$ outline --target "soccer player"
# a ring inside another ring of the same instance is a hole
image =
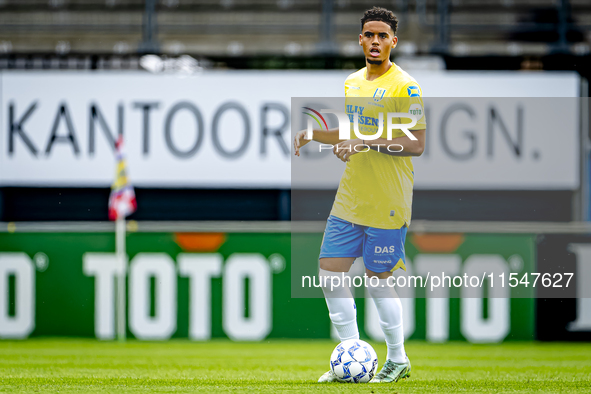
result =
[[[312,141],[334,145],[333,153],[346,164],[326,227],[319,257],[319,275],[326,278],[323,289],[331,320],[341,341],[359,338],[355,304],[348,286],[331,287],[331,278],[348,271],[356,258],[363,256],[367,277],[377,277],[380,285],[368,289],[378,311],[380,324],[386,339],[387,359],[381,370],[370,382],[395,382],[410,376],[411,364],[405,352],[402,319],[402,305],[388,279],[397,268],[406,270],[404,248],[407,227],[410,223],[414,173],[411,156],[420,156],[424,149],[426,128],[420,86],[412,77],[390,61],[390,52],[398,43],[396,35],[398,20],[392,12],[382,8],[374,7],[363,14],[359,38],[366,60],[366,67],[350,75],[345,82],[346,101],[359,103],[358,98],[366,98],[367,106],[346,105],[348,116],[356,112],[365,117],[359,128],[364,136],[378,132],[378,122],[367,119],[378,119],[378,112],[384,113],[384,121],[387,112],[399,112],[418,114],[416,126],[409,128],[408,134],[396,129],[388,140],[385,126],[380,137],[372,140],[355,138],[340,141],[338,129],[314,130]],[[295,155],[300,156],[300,148],[307,144],[306,131],[301,131],[294,138]],[[319,382],[337,381],[333,371],[328,371],[320,377]],[[408,119],[399,118],[399,123],[408,123]]]

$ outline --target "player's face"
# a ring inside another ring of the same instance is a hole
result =
[[[392,28],[387,23],[380,21],[369,21],[364,24],[361,34],[359,36],[359,44],[362,46],[364,54],[370,64],[379,64],[389,59],[391,50],[396,46],[397,38],[393,33]]]

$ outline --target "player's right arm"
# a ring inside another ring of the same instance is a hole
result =
[[[333,145],[337,144],[343,140],[339,139],[339,128],[333,128],[328,130],[313,130],[313,140],[306,139],[307,130],[303,130],[297,133],[294,138],[294,150],[296,156],[300,156],[300,148],[304,146],[311,141],[315,141],[324,144],[329,144]]]

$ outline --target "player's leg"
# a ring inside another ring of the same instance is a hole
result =
[[[331,321],[335,328],[341,342],[348,339],[358,339],[359,335],[356,317],[356,310],[354,300],[350,291],[349,287],[342,283],[342,273],[348,272],[355,258],[320,258],[319,278],[321,282]],[[338,382],[337,377],[331,369],[319,378],[318,382],[322,383],[329,382]]]
[[[356,310],[354,300],[350,291],[349,287],[342,283],[342,273],[348,272],[355,259],[356,258],[320,258],[319,278],[321,282],[331,321],[335,328],[341,342],[348,339],[358,339],[359,335],[356,317]],[[339,382],[331,368],[319,378],[318,382],[322,383],[329,382]]]
[[[341,341],[360,338],[356,318],[356,309],[353,297],[347,283],[343,281],[343,273],[348,272],[356,257],[361,256],[364,233],[364,228],[332,216],[328,219],[323,241],[319,261],[319,277],[322,289],[324,293],[331,321],[334,326]],[[330,382],[337,381],[335,374],[330,370],[320,377],[319,382]]]
[[[350,339],[359,339],[359,333],[356,318],[356,310],[354,301],[350,289],[346,283],[344,283],[342,273],[347,273],[356,258],[346,257],[344,258],[320,258],[320,266],[319,275],[328,309],[330,318],[338,334],[340,341],[344,341]]]
[[[403,316],[401,303],[394,289],[390,287],[392,283],[388,283],[388,277],[392,276],[391,272],[376,273],[366,268],[366,275],[369,277],[377,277],[379,285],[375,287],[370,286],[368,290],[372,298],[378,312],[380,324],[385,336],[388,350],[386,358],[398,363],[406,362],[406,355],[404,347],[403,322],[402,316]]]
[[[370,286],[368,290],[372,298],[377,309],[381,327],[386,340],[387,350],[387,355],[386,360],[381,370],[371,382],[375,383],[382,382],[397,382],[398,380],[410,377],[411,365],[404,348],[404,339],[402,315],[402,305],[394,289],[389,286],[388,277],[392,276],[391,272],[376,273],[366,268],[367,277],[378,277],[378,286],[374,287]]]
[[[364,260],[366,267],[366,275],[370,277],[378,277],[377,286],[370,286],[368,290],[377,309],[381,328],[386,338],[387,350],[387,359],[381,371],[376,376],[372,382],[393,382],[410,376],[410,363],[406,355],[404,347],[404,341],[402,305],[394,289],[392,280],[388,280],[392,275],[393,271],[400,268],[405,269],[404,260],[404,244],[406,233],[406,227],[399,230],[367,229],[364,248]]]

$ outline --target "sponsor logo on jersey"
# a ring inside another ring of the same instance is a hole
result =
[[[379,127],[379,119],[371,117],[364,116],[365,107],[353,105],[346,105],[347,114],[351,123],[355,122],[354,121],[354,114],[357,113],[358,115],[358,122],[361,131],[370,132],[375,132],[375,127]]]
[[[417,103],[416,104],[412,104],[409,109],[409,113],[413,115],[418,119],[421,119],[423,116],[423,109],[421,105]]]
[[[409,97],[420,97],[421,95],[419,87],[414,85],[412,86],[407,87],[407,90]]]

